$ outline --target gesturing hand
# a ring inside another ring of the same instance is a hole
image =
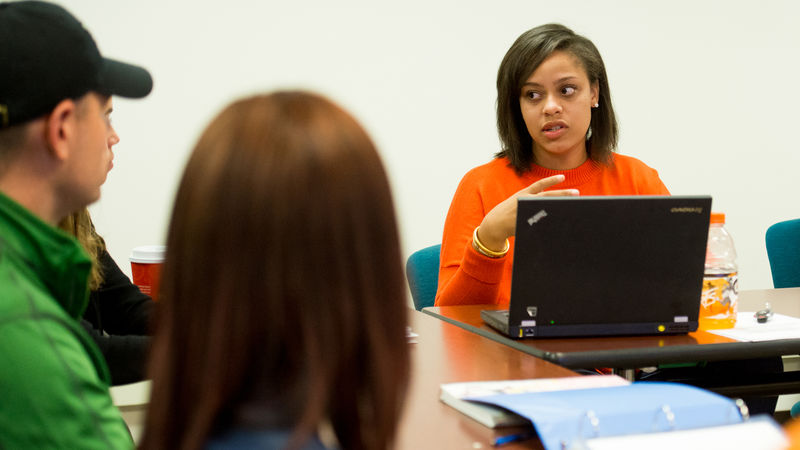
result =
[[[517,215],[517,198],[522,197],[547,196],[577,196],[580,192],[576,189],[567,189],[547,191],[544,190],[565,181],[565,175],[555,175],[537,181],[514,194],[493,208],[484,218],[478,231],[478,238],[482,244],[490,250],[499,252],[503,250],[507,238],[514,235]]]

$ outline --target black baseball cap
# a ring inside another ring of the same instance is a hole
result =
[[[0,2],[0,129],[34,119],[49,112],[61,101],[68,98],[76,99],[91,91],[107,95],[115,95],[131,98],[140,98],[148,95],[152,88],[152,79],[148,71],[141,67],[102,57],[91,35],[74,16],[60,6],[40,1]]]

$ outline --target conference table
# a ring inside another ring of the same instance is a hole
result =
[[[492,305],[473,305],[423,308],[425,313],[478,335],[536,357],[570,369],[586,369],[600,367],[610,367],[617,373],[629,379],[633,378],[634,369],[667,364],[692,363],[706,361],[728,361],[770,357],[778,357],[800,354],[800,338],[753,342],[741,342],[704,331],[691,332],[685,335],[627,336],[581,338],[532,338],[516,340],[506,337],[484,323],[480,317],[480,311],[484,309],[500,309]],[[723,380],[702,385],[706,388],[727,395],[774,395],[800,392],[800,371],[787,371],[769,376],[762,375],[730,385]],[[739,311],[755,311],[764,308],[765,302],[769,302],[774,312],[794,317],[800,317],[800,288],[741,291],[739,299]]]
[[[439,401],[439,386],[444,383],[468,381],[479,381],[576,376],[575,372],[527,354],[421,313],[413,311],[411,323],[413,331],[419,334],[416,344],[412,344],[412,378],[407,397],[406,407],[400,424],[398,444],[399,449],[473,449],[490,448],[494,438],[515,432],[513,428],[507,428],[496,431],[486,427]],[[537,439],[521,444],[505,445],[501,448],[541,448]]]
[[[410,311],[410,327],[418,335],[410,345],[412,363],[411,378],[403,414],[398,428],[397,449],[435,448],[450,449],[488,449],[497,437],[518,432],[519,428],[489,429],[440,401],[440,384],[456,382],[565,377],[578,375],[570,369],[588,366],[629,368],[654,364],[663,360],[678,361],[741,359],[753,357],[791,355],[800,353],[800,339],[769,342],[738,342],[702,331],[681,336],[578,338],[568,339],[531,339],[516,341],[502,337],[482,323],[478,313],[484,307],[458,307],[426,308],[424,312]],[[112,388],[112,395],[136,441],[140,438],[147,408],[149,381]],[[741,292],[740,310],[754,310],[762,308],[765,301],[769,301],[776,312],[800,318],[800,288]],[[800,392],[800,378],[761,381],[762,392]],[[523,442],[505,445],[504,449],[542,448],[537,438]]]
[[[439,388],[441,384],[454,382],[564,377],[578,375],[571,370],[543,360],[419,312],[410,311],[410,329],[418,335],[411,344],[411,378],[397,437],[397,449],[490,449],[495,438],[520,431],[520,428],[490,429],[439,401]],[[112,388],[112,395],[136,442],[141,438],[148,400],[149,381]],[[542,448],[537,438],[523,442],[505,445],[504,449]]]

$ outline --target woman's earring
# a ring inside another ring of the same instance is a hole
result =
[[[594,108],[598,108],[599,106],[599,102],[597,102],[593,105],[591,106]]]

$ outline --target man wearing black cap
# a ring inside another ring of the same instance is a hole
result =
[[[61,218],[97,200],[113,159],[111,147],[120,141],[109,121],[112,95],[136,98],[147,96],[153,85],[146,69],[103,58],[89,33],[63,8],[47,3],[26,1],[0,4],[0,393],[0,448],[132,448],[130,436],[108,393],[109,374],[101,353],[78,323],[87,301],[87,277],[91,262],[76,241],[53,227]]]

